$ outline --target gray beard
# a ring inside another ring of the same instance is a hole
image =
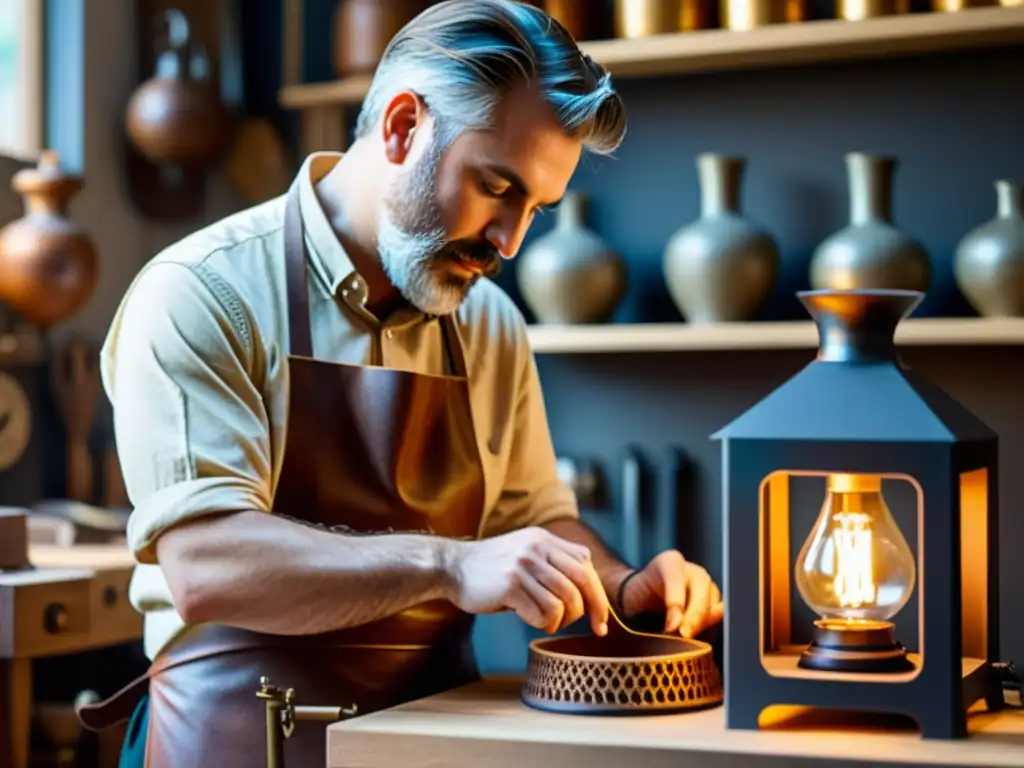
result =
[[[464,301],[475,281],[462,281],[448,271],[437,255],[446,244],[447,234],[441,224],[440,209],[436,195],[436,175],[440,160],[440,152],[434,145],[415,167],[392,183],[380,218],[377,237],[377,248],[384,271],[391,283],[409,303],[425,314],[440,316],[453,313]]]

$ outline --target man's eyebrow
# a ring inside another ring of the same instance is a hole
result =
[[[506,166],[491,164],[486,164],[485,168],[491,173],[498,176],[508,182],[521,195],[528,198],[530,194],[528,187],[521,177],[512,169]],[[554,207],[560,203],[561,199],[552,201],[541,204],[546,207]]]

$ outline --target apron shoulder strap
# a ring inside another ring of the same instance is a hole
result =
[[[307,265],[304,235],[300,206],[299,186],[295,185],[287,195],[284,228],[284,253],[286,273],[286,297],[288,308],[288,317],[290,348],[289,353],[296,356],[313,357],[313,352],[310,319]]]
[[[454,312],[438,318],[441,328],[443,345],[445,348],[446,360],[450,374],[459,377],[468,378],[468,367],[466,361],[465,350]]]

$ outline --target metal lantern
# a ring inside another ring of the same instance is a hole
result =
[[[997,436],[966,408],[902,363],[895,345],[896,326],[924,298],[920,292],[892,290],[808,291],[798,294],[817,326],[820,344],[816,360],[715,435],[722,442],[725,546],[725,704],[727,728],[755,730],[764,711],[777,704],[907,715],[917,722],[924,737],[948,739],[966,737],[966,709],[982,698],[991,710],[1003,706],[1002,690],[992,665],[999,660],[997,529]],[[818,519],[796,523],[801,493]]]

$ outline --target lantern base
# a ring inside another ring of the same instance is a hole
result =
[[[813,631],[811,643],[801,655],[798,666],[804,669],[832,672],[889,673],[912,671],[915,667],[907,656],[906,649],[894,639],[892,623],[881,621],[850,622],[839,620],[817,620]]]

